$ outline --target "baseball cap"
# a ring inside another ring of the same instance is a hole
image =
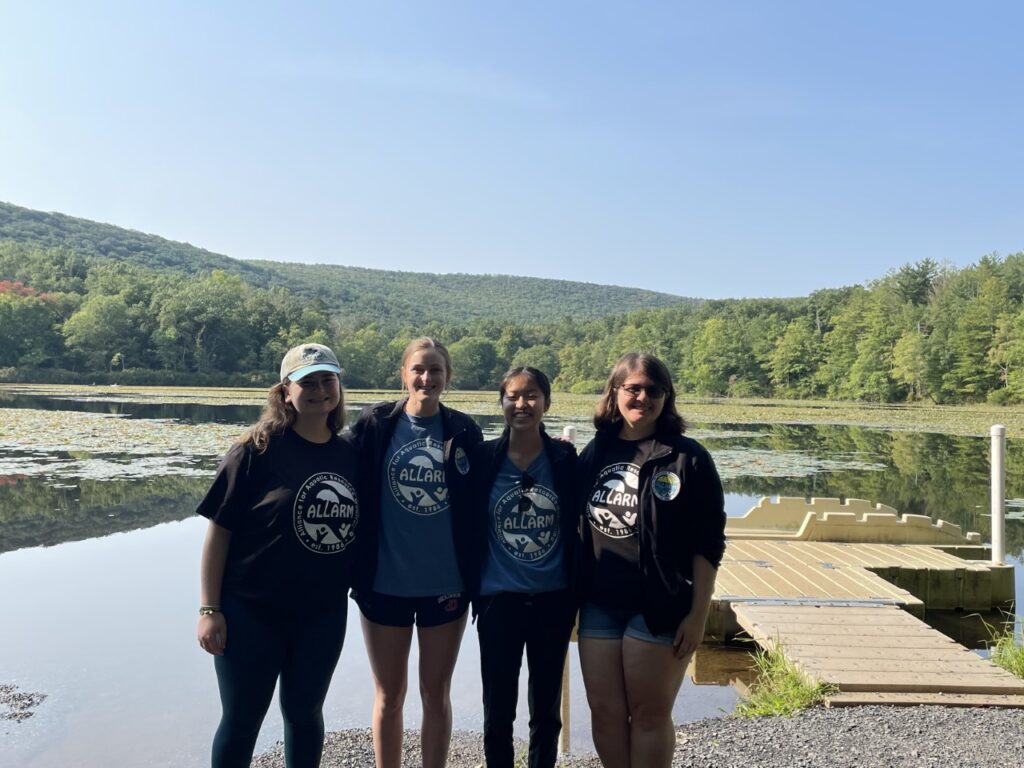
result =
[[[298,381],[312,373],[322,371],[328,371],[340,375],[342,370],[335,355],[331,349],[323,345],[314,343],[306,343],[292,348],[285,355],[280,366],[280,380]]]

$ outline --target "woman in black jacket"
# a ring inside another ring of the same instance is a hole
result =
[[[581,578],[584,600],[578,633],[581,665],[592,716],[592,732],[597,751],[605,768],[667,768],[671,763],[675,740],[671,714],[690,656],[702,640],[717,570],[724,552],[724,499],[720,480],[710,455],[699,443],[682,435],[685,425],[675,407],[675,392],[667,367],[655,356],[631,353],[620,358],[609,377],[593,420],[598,433],[580,457],[583,533]]]
[[[506,425],[501,437],[482,443],[475,451],[472,476],[475,552],[479,556],[473,600],[479,638],[484,712],[484,750],[488,768],[513,768],[513,725],[516,713],[521,662],[525,648],[529,672],[530,735],[528,768],[553,768],[557,755],[563,666],[577,607],[572,581],[578,525],[572,495],[577,452],[570,444],[548,437],[541,422],[550,405],[551,389],[547,375],[534,367],[516,367],[507,372],[500,385],[500,401]]]
[[[450,356],[442,343],[424,336],[409,343],[401,360],[401,378],[409,396],[399,401],[379,404],[366,409],[352,429],[359,450],[365,479],[365,541],[354,596],[361,611],[364,637],[376,689],[372,723],[377,768],[399,768],[402,753],[403,709],[407,686],[409,653],[415,623],[419,650],[419,687],[422,704],[421,749],[424,768],[442,768],[446,763],[452,724],[450,685],[464,628],[472,570],[469,564],[468,488],[471,450],[482,440],[481,430],[469,416],[442,405],[440,399],[453,377]]]

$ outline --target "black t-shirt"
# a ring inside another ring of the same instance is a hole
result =
[[[266,452],[257,454],[250,444],[235,444],[226,455],[207,494],[196,511],[231,532],[222,590],[234,596],[267,604],[307,606],[331,598],[345,599],[350,582],[360,514],[357,489],[356,452],[349,439],[336,437],[323,444],[309,442],[291,430],[272,438]]]
[[[630,610],[639,610],[641,591],[641,576],[639,570],[639,470],[653,450],[654,440],[650,438],[638,441],[615,439],[609,448],[587,499],[586,516],[591,529],[595,562],[592,584],[587,585],[588,598],[601,605]]]

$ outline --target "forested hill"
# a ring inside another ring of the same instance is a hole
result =
[[[193,274],[217,269],[240,275],[253,285],[266,285],[271,275],[250,264],[185,243],[176,242],[154,235],[53,212],[43,212],[0,202],[0,240],[10,240],[26,246],[46,249],[64,248],[80,257],[109,259],[148,269],[178,271]]]
[[[820,289],[803,298],[679,301],[669,306],[624,311],[639,291],[521,278],[417,275],[342,268],[243,262],[110,226],[90,231],[91,223],[4,206],[0,208],[0,381],[81,382],[113,381],[138,384],[268,384],[284,353],[292,345],[314,340],[333,346],[347,371],[346,385],[358,388],[398,388],[401,351],[410,338],[424,334],[437,336],[449,346],[459,389],[492,389],[510,365],[533,365],[551,375],[556,391],[597,392],[620,354],[637,350],[653,352],[666,362],[680,390],[705,395],[967,403],[1024,403],[1024,252],[984,256],[962,270],[925,259],[896,268],[865,285]]]
[[[301,295],[319,297],[332,309],[345,308],[345,314],[361,321],[388,325],[417,324],[427,319],[461,323],[478,319],[493,319],[532,322],[552,322],[566,317],[593,318],[625,314],[633,310],[664,307],[697,301],[652,291],[580,282],[502,275],[438,274],[388,271],[346,266],[258,261],[248,261],[253,267],[273,274],[276,282]]]
[[[620,315],[639,309],[666,307],[696,301],[664,293],[581,282],[495,275],[441,274],[399,272],[334,265],[318,265],[263,261],[244,261],[152,235],[56,213],[46,213],[0,202],[0,238],[33,248],[64,248],[81,258],[111,260],[150,270],[180,272],[192,276],[219,270],[236,275],[255,288],[283,287],[304,298],[321,300],[329,311],[351,328],[373,323],[388,328],[422,324],[425,319],[447,323],[462,323],[482,319],[543,323],[568,317],[593,318]]]

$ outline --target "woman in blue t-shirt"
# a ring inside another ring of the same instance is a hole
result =
[[[465,624],[469,543],[466,521],[466,502],[471,449],[482,440],[480,429],[470,417],[441,405],[440,398],[452,379],[450,356],[443,344],[427,336],[410,341],[401,360],[401,375],[407,398],[367,408],[353,427],[366,477],[366,544],[354,596],[361,611],[364,636],[376,690],[372,721],[377,768],[399,768],[402,754],[403,708],[407,687],[408,663],[414,623],[419,646],[419,685],[422,703],[421,751],[424,768],[443,768],[446,762],[452,725],[450,684]]]
[[[339,383],[340,367],[331,349],[309,342],[291,349],[280,366],[280,382],[271,387],[260,420],[229,450],[197,512],[210,519],[201,559],[201,593],[197,634],[199,645],[214,657],[223,714],[212,747],[212,768],[248,767],[260,728],[279,681],[287,768],[314,768],[320,764],[324,735],[322,707],[346,634],[347,598],[360,515],[356,453],[350,441],[339,436],[344,424],[344,397]]]
[[[482,443],[474,453],[473,476],[475,551],[479,556],[473,588],[480,651],[484,714],[484,749],[488,768],[513,768],[513,725],[516,713],[520,669],[525,648],[529,673],[530,738],[528,768],[553,768],[557,755],[563,666],[577,607],[572,580],[577,525],[571,498],[577,453],[570,444],[549,438],[541,423],[551,403],[551,388],[547,375],[533,367],[516,367],[507,372],[500,385],[500,401],[506,425],[501,437]]]

